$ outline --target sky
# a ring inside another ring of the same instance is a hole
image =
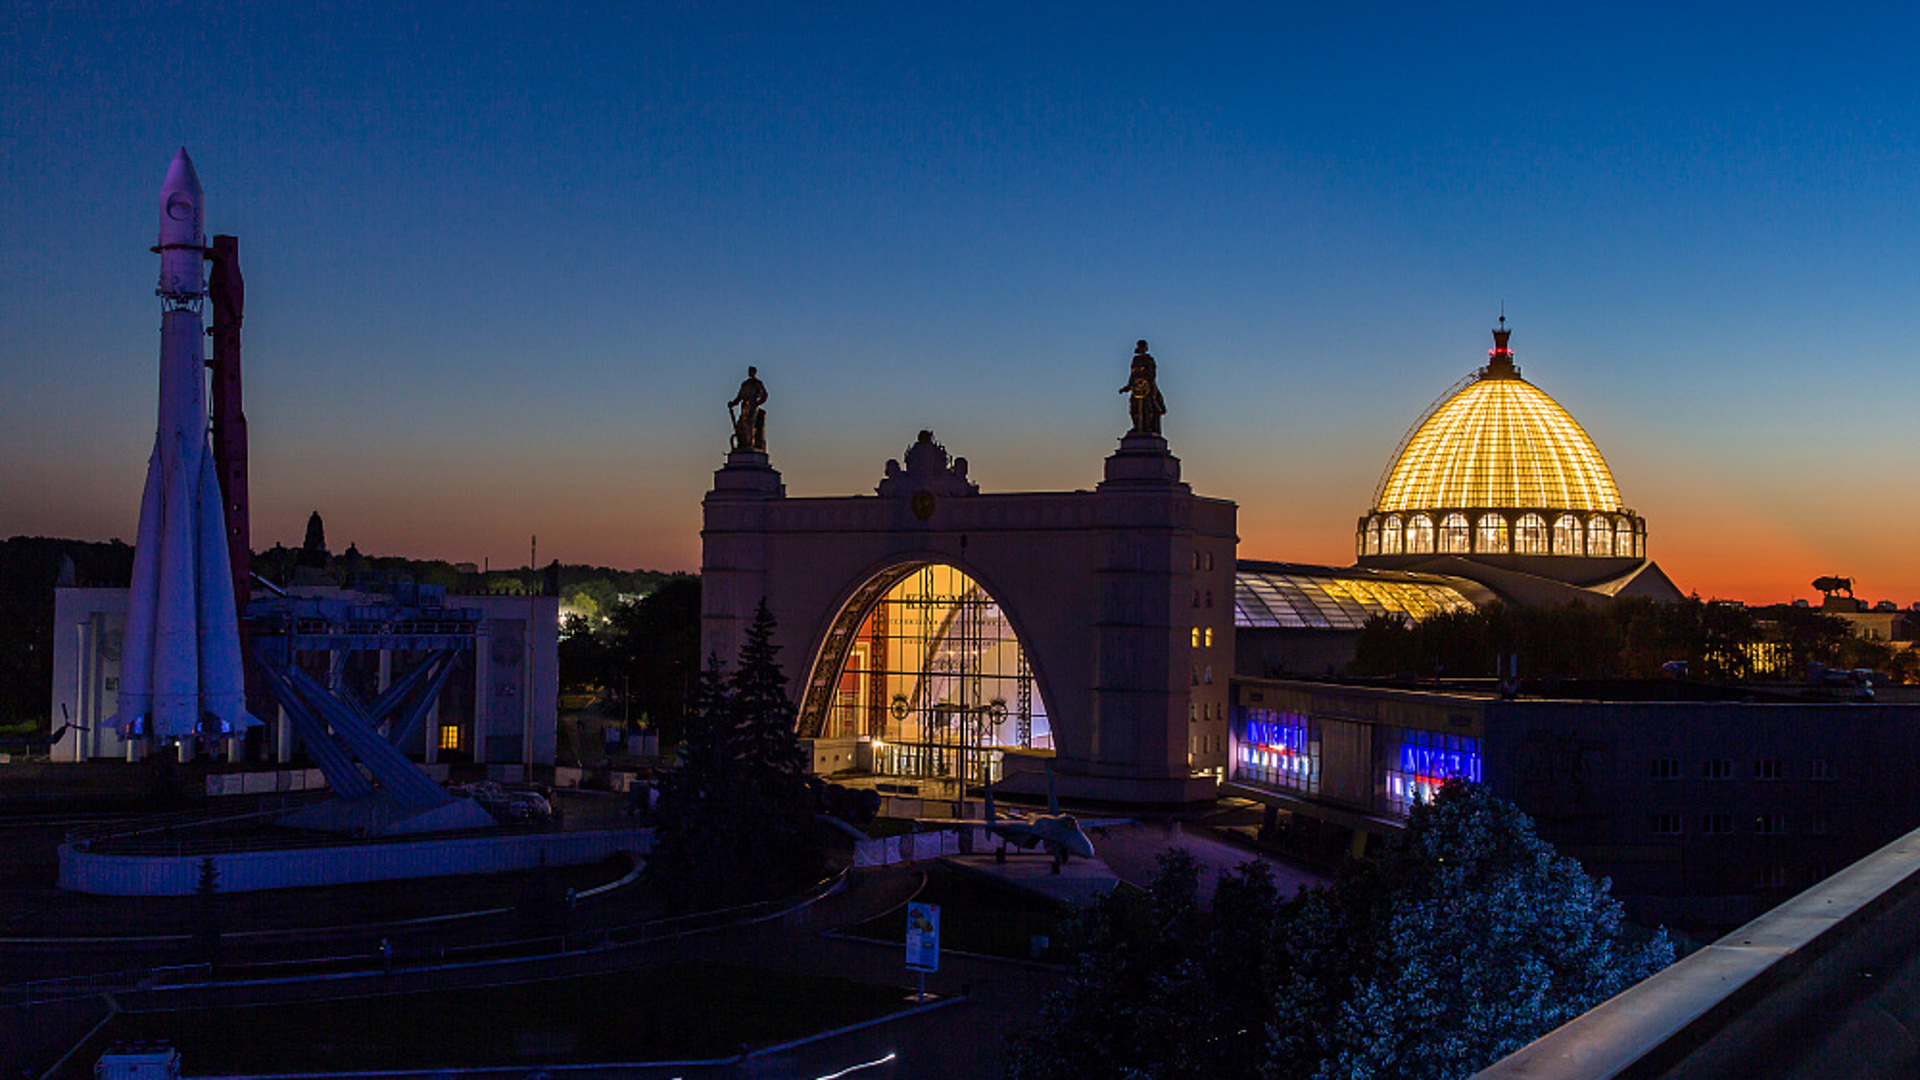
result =
[[[697,569],[700,502],[727,450],[727,402],[751,363],[768,386],[769,448],[792,496],[868,493],[922,427],[932,429],[986,491],[1091,488],[1128,422],[1121,386],[1135,338],[1150,339],[1169,406],[1164,429],[1195,490],[1238,502],[1242,557],[1344,565],[1389,456],[1416,416],[1484,358],[1503,305],[1521,369],[1586,426],[1649,532],[1649,553],[1685,591],[1760,603],[1811,595],[1814,576],[1853,576],[1863,598],[1920,602],[1919,306],[1920,10],[1911,5],[953,4],[54,4],[14,0],[0,14],[0,534],[132,539],[156,411],[158,190],[175,148],[188,147],[206,190],[207,231],[241,237],[254,546],[298,542],[317,508],[334,549],[521,566],[530,556],[632,568]]]

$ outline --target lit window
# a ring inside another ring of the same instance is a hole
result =
[[[1537,555],[1549,553],[1549,541],[1547,525],[1544,517],[1534,513],[1526,513],[1515,524],[1513,549],[1516,554]]]
[[[1578,556],[1584,554],[1584,549],[1581,524],[1576,516],[1569,514],[1564,514],[1557,518],[1554,525],[1553,554]]]
[[[1616,518],[1614,527],[1615,537],[1614,549],[1617,554],[1624,557],[1633,555],[1634,549],[1634,534],[1631,520],[1623,516]]]
[[[1385,555],[1400,555],[1403,550],[1403,520],[1397,515],[1392,515],[1386,518],[1382,528],[1381,553]]]
[[[460,728],[455,725],[445,725],[440,728],[440,735],[439,750],[453,750],[457,751],[460,747]]]
[[[1439,553],[1464,554],[1471,552],[1471,539],[1469,522],[1462,513],[1450,513],[1440,523],[1438,538],[1438,549]]]
[[[1197,626],[1191,630],[1191,647],[1196,648],[1200,648],[1202,643],[1202,630]]]
[[[1365,539],[1366,555],[1380,555],[1381,539],[1381,523],[1379,518],[1372,518],[1368,522]]]
[[[1203,645],[1210,648],[1213,644],[1213,635],[1212,628],[1204,628],[1203,635]]]
[[[1587,539],[1587,555],[1595,557],[1609,557],[1613,554],[1612,529],[1607,518],[1596,515],[1589,520]]]
[[[1433,520],[1425,514],[1415,514],[1408,520],[1406,534],[1406,553],[1411,554],[1427,554],[1433,552],[1435,538]]]
[[[1485,514],[1479,518],[1476,550],[1483,553],[1503,554],[1509,552],[1508,522],[1504,516],[1496,514]]]

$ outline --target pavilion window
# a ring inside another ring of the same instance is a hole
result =
[[[1380,519],[1376,517],[1369,520],[1366,531],[1365,546],[1365,554],[1370,555],[1377,555],[1381,553],[1381,524]]]
[[[1468,520],[1464,515],[1456,512],[1446,515],[1439,526],[1438,549],[1440,553],[1455,554],[1466,554],[1471,552],[1471,532]]]
[[[1425,514],[1415,514],[1408,521],[1406,535],[1406,553],[1411,554],[1427,554],[1433,552],[1435,538],[1433,520]]]
[[[1564,514],[1557,518],[1554,526],[1553,549],[1554,554],[1578,556],[1584,554],[1584,549],[1581,524],[1578,518],[1570,514]]]
[[[1587,540],[1588,554],[1595,557],[1610,557],[1613,553],[1613,533],[1610,523],[1605,517],[1597,515],[1589,519]]]
[[[1478,523],[1476,550],[1482,553],[1503,554],[1509,552],[1508,520],[1502,515],[1489,513],[1481,516]]]
[[[1621,556],[1632,556],[1634,551],[1634,544],[1633,525],[1630,519],[1623,516],[1615,519],[1615,552]]]
[[[1547,554],[1549,550],[1547,525],[1545,520],[1540,514],[1528,513],[1521,517],[1515,525],[1514,538],[1514,552],[1518,554],[1534,555]]]
[[[1403,532],[1402,519],[1396,514],[1385,519],[1382,531],[1381,544],[1381,553],[1387,555],[1400,555],[1403,550]]]

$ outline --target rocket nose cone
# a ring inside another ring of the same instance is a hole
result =
[[[194,202],[199,203],[203,193],[195,168],[185,148],[181,147],[170,164],[162,191],[163,196],[179,193],[190,194]]]

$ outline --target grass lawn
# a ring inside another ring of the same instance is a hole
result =
[[[936,863],[928,872],[927,885],[914,900],[940,905],[941,913],[941,948],[1018,959],[1031,959],[1030,942],[1035,935],[1046,936],[1058,947],[1058,926],[1068,910],[1051,901],[978,874]],[[904,949],[906,915],[904,907],[847,929],[847,935],[900,943]]]
[[[97,1056],[113,1043],[164,1038],[177,1048],[189,1075],[470,1067],[693,1059],[720,1057],[877,1017],[904,1007],[900,988],[721,965],[688,962],[629,972],[501,987],[241,1008],[121,1014],[115,1017],[63,1071],[74,1080],[89,1076]]]

